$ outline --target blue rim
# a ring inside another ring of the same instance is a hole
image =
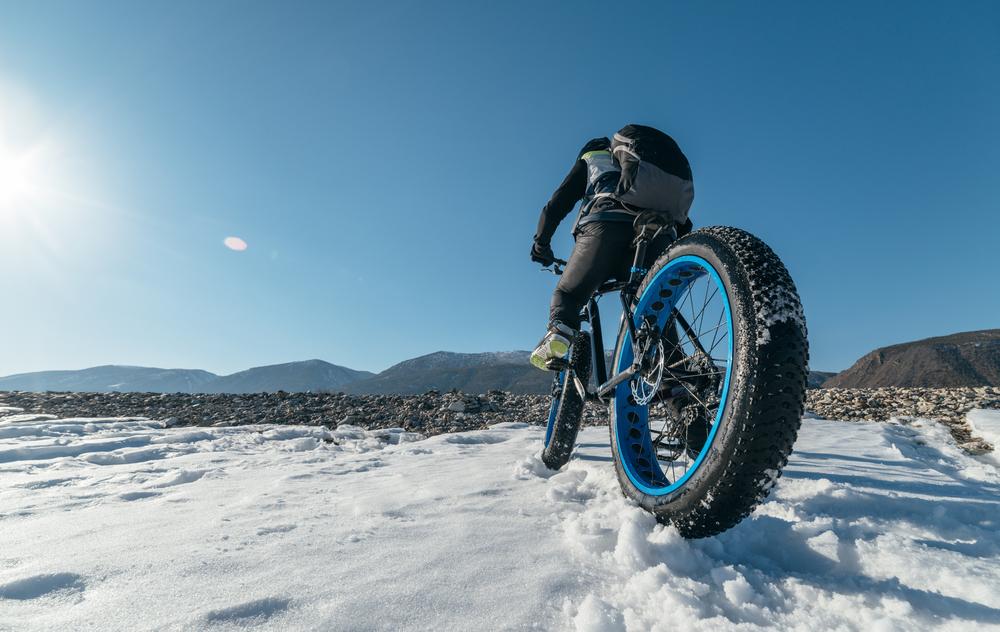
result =
[[[629,402],[631,390],[628,380],[616,387],[614,407],[617,450],[624,470],[635,487],[646,495],[662,496],[673,492],[682,487],[700,467],[711,447],[728,403],[728,394],[733,366],[733,324],[729,298],[722,280],[714,268],[702,257],[686,255],[671,261],[656,274],[640,298],[634,316],[637,327],[646,315],[656,315],[659,328],[664,327],[671,310],[684,295],[688,287],[707,273],[716,285],[724,310],[728,336],[726,370],[718,409],[703,447],[689,468],[676,480],[670,481],[660,467],[653,449],[648,427],[648,407],[634,405]],[[626,331],[616,365],[617,373],[632,365],[633,355],[630,336]]]
[[[553,395],[549,413],[544,444],[547,447],[554,431],[554,427],[561,398],[561,391],[565,380],[566,370],[559,372],[557,377],[559,388],[557,391],[560,396]]]

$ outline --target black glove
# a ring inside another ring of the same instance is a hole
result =
[[[531,251],[531,261],[539,263],[543,266],[551,266],[555,261],[555,257],[550,245],[548,244],[542,244],[536,241],[533,244]]]

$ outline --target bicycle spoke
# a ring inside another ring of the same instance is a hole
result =
[[[695,315],[694,296],[694,292],[691,291],[691,287],[689,284],[687,290],[684,294],[684,298],[687,299],[687,304],[691,306],[691,320],[687,322],[689,323],[687,327],[691,327],[690,323],[693,323],[697,317]]]
[[[684,340],[688,340],[696,348],[701,347],[700,343],[698,339],[705,336],[710,332],[714,332],[722,327],[721,316],[724,316],[724,312],[721,314],[719,323],[713,328],[704,332],[695,333],[695,328],[689,323],[694,322],[699,322],[699,327],[704,318],[704,310],[707,305],[703,306],[702,310],[695,315],[692,301],[686,301],[692,304],[692,313],[693,317],[686,327],[683,326],[687,321],[683,319],[679,320],[673,314],[668,322],[668,326],[673,323],[680,325],[683,333],[674,348],[683,347]],[[681,310],[683,307],[683,303],[692,296],[692,292],[685,292],[685,298],[681,302]],[[678,316],[682,315],[680,309],[675,308]],[[713,342],[716,337],[713,334]],[[703,351],[703,348],[698,350]]]
[[[686,390],[688,394],[704,408],[708,412],[708,407],[701,401],[687,385],[673,374],[673,372],[668,371],[675,380]]]
[[[703,303],[702,309],[700,310],[699,314],[696,318],[698,322],[696,329],[700,327],[703,322],[704,317],[707,308],[712,299],[714,299],[715,295],[717,292],[718,288],[712,288],[712,296],[708,298],[708,292],[710,284],[706,283],[706,299]]]
[[[713,333],[712,344],[711,349],[714,349],[715,347],[716,338],[718,334],[718,329],[721,328],[723,319],[725,315],[725,311],[721,309],[718,322],[716,328],[714,328],[715,333]]]
[[[671,284],[680,289],[684,296],[675,296],[672,306],[662,311],[645,308],[640,310],[636,299],[634,318],[647,332],[633,351],[643,364],[652,366],[651,346],[646,342],[647,337],[661,347],[655,374],[647,368],[632,384],[631,405],[643,410],[642,429],[645,434],[638,453],[644,456],[651,450],[652,473],[642,464],[641,477],[651,477],[649,484],[655,487],[673,484],[685,476],[707,444],[707,433],[715,421],[715,416],[725,402],[720,400],[724,377],[731,369],[731,359],[714,357],[714,352],[730,335],[728,330],[726,290],[706,267],[696,264],[683,267],[672,278],[666,277],[659,291]],[[652,315],[661,329],[650,332],[645,323]]]
[[[726,372],[722,370],[720,371],[714,371],[702,373],[695,374],[685,375],[681,378],[677,378],[678,380],[683,379],[691,379],[699,377],[705,377],[715,375],[720,375]]]
[[[715,349],[715,348],[718,344],[719,343],[728,338],[728,333],[727,331],[727,335],[719,339],[708,351],[708,354],[710,358],[712,353]]]
[[[659,432],[657,440],[654,444],[654,453],[658,451],[658,447],[663,438],[665,429],[667,424],[669,420],[665,417],[664,423]]]
[[[723,324],[719,324],[718,326],[714,327],[713,328],[701,333],[701,336],[703,336],[710,332],[712,332],[716,331],[720,329],[725,325]],[[686,332],[684,336],[687,336]],[[713,339],[714,341],[714,336]],[[678,341],[681,342],[683,341]]]

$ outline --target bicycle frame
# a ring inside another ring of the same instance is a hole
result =
[[[612,281],[602,284],[591,297],[581,313],[581,319],[588,322],[591,330],[593,363],[595,368],[595,375],[598,386],[595,393],[586,392],[587,399],[596,399],[600,401],[619,384],[632,378],[640,368],[642,355],[636,347],[638,337],[632,308],[632,304],[639,286],[647,271],[643,266],[649,244],[668,226],[655,217],[641,217],[636,220],[638,234],[635,240],[635,253],[628,281]],[[630,367],[609,377],[605,359],[602,324],[597,300],[601,295],[619,291],[623,311],[622,319],[629,332],[635,359]],[[681,317],[674,309],[671,313],[677,317]],[[682,326],[688,326],[681,318]]]

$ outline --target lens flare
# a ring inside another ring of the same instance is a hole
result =
[[[230,236],[225,238],[223,242],[225,246],[231,250],[236,251],[244,251],[248,248],[248,244],[242,239],[238,237],[234,236]]]

